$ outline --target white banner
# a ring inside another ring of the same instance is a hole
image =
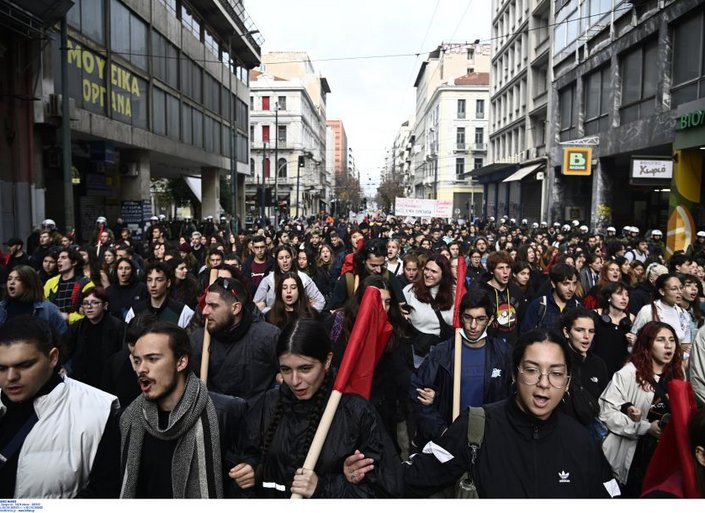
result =
[[[632,159],[632,178],[649,179],[671,179],[673,175],[673,161],[670,159],[665,159],[661,160],[657,159],[652,160],[644,159]]]
[[[395,200],[395,215],[400,216],[406,216],[426,218],[452,218],[452,201],[448,200],[437,200],[414,198],[397,198]]]

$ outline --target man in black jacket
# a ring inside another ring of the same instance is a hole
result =
[[[249,298],[245,287],[237,278],[218,278],[208,289],[202,314],[206,320],[206,328],[211,336],[211,340],[207,382],[209,390],[227,395],[245,398],[251,406],[272,385],[279,368],[275,352],[279,329],[264,320]],[[202,328],[192,332],[191,340],[195,368],[200,369],[204,332]]]
[[[463,298],[460,306],[462,327],[462,344],[460,409],[464,410],[469,406],[477,407],[503,399],[511,393],[511,349],[505,340],[487,336],[487,327],[494,316],[494,304],[487,291],[475,289],[467,293]],[[418,447],[422,447],[430,440],[440,435],[452,421],[455,339],[449,339],[435,346],[411,379],[410,396],[416,417],[417,432],[415,442]]]

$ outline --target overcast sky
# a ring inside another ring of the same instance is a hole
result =
[[[413,114],[415,101],[413,84],[420,66],[429,52],[442,42],[472,42],[477,39],[487,43],[491,33],[491,0],[245,0],[245,8],[265,39],[263,53],[274,51],[307,51],[315,70],[327,79],[332,92],[327,97],[328,119],[343,119],[348,141],[356,160],[366,194],[374,194],[384,162],[385,150],[391,147],[399,126]],[[400,54],[407,55],[402,57],[370,58]]]

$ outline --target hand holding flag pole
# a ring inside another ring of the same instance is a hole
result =
[[[358,314],[352,331],[329,399],[303,465],[305,469],[314,470],[343,393],[358,394],[369,400],[373,375],[377,363],[383,353],[392,332],[392,328],[382,304],[380,290],[374,287],[368,287],[363,296]],[[292,494],[291,499],[299,499],[302,495]]]
[[[461,365],[462,347],[461,325],[460,318],[460,303],[467,290],[465,284],[467,269],[466,260],[461,254],[458,258],[456,289],[454,305],[453,326],[455,329],[454,352],[453,396],[452,415],[453,421],[459,416],[460,410]]]

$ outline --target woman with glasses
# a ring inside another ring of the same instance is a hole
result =
[[[254,489],[259,498],[285,498],[296,492],[306,498],[359,498],[390,497],[395,489],[396,467],[399,461],[375,410],[369,402],[354,393],[343,395],[315,468],[303,468],[303,464],[331,392],[336,374],[331,364],[333,356],[325,328],[321,322],[311,319],[298,319],[282,331],[275,349],[283,384],[279,388],[269,390],[255,409],[250,412],[251,425],[256,426],[246,451],[251,457],[231,468],[229,475],[241,489]],[[361,485],[351,485],[343,474],[341,461],[359,448],[374,458],[374,468]]]
[[[595,310],[598,318],[595,328],[595,335],[591,351],[603,359],[607,367],[607,371],[609,378],[624,366],[628,356],[630,348],[636,340],[636,335],[630,332],[635,316],[629,312],[628,307],[630,299],[630,288],[623,282],[609,282],[602,287],[599,298],[599,308]]]
[[[631,333],[636,335],[641,328],[650,321],[660,321],[670,325],[674,330],[679,343],[689,343],[692,339],[690,331],[690,322],[687,314],[680,305],[683,292],[683,285],[677,274],[669,273],[658,276],[654,284],[654,298],[652,302],[643,306],[638,313],[631,328]]]
[[[18,265],[8,274],[5,286],[4,297],[0,303],[0,327],[12,317],[26,315],[30,315],[45,319],[59,335],[63,335],[67,330],[67,324],[56,305],[44,299],[43,286],[35,269],[26,265]]]
[[[276,290],[275,283],[284,273],[295,270],[294,258],[295,258],[294,250],[289,246],[279,245],[274,252],[274,272],[271,272],[262,279],[255,293],[253,301],[262,312],[266,314],[272,307],[274,303]],[[307,300],[319,313],[325,305],[325,299],[311,278],[304,272],[298,271],[299,276],[303,284],[303,291]]]
[[[583,426],[560,410],[559,406],[569,387],[572,367],[568,342],[558,333],[537,328],[522,335],[512,350],[512,375],[516,389],[513,395],[501,401],[484,405],[484,435],[480,447],[468,443],[469,411],[464,409],[443,434],[401,466],[405,497],[426,497],[454,485],[464,473],[469,471],[480,498],[606,498],[617,492],[611,470],[600,449]],[[360,475],[370,463],[362,451],[347,458],[344,463],[345,476],[355,475],[354,483],[366,482]]]
[[[670,379],[684,379],[681,361],[681,353],[676,332],[671,325],[658,321],[650,321],[641,328],[627,364],[615,374],[600,398],[600,418],[607,426],[610,432],[602,445],[603,450],[626,497],[639,497],[643,478],[656,445],[670,416],[667,386]]]
[[[122,320],[110,315],[108,308],[108,297],[106,291],[101,287],[96,287],[89,290],[85,295],[81,305],[85,317],[71,325],[64,339],[70,363],[66,366],[70,369],[69,376],[97,388],[101,388],[103,373],[104,368],[110,357],[121,350],[125,341],[126,325]]]

